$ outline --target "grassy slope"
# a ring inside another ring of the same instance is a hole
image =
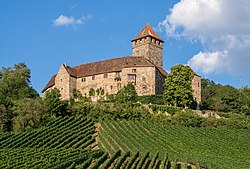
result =
[[[240,168],[245,169],[250,168],[250,130],[232,130],[220,129],[198,128],[191,128],[167,126],[163,127],[159,125],[144,122],[120,121],[103,121],[99,130],[98,136],[99,135],[102,147],[105,147],[108,152],[112,153],[120,149],[124,152],[129,151],[134,152],[138,151],[156,153],[158,151],[162,160],[166,153],[172,158],[182,161],[198,162],[211,165],[217,168]]]

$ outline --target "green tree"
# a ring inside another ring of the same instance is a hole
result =
[[[58,89],[56,88],[54,88],[45,94],[44,101],[45,111],[49,113],[50,113],[51,116],[55,115],[56,116],[63,116],[69,114],[67,111],[67,105],[68,105],[67,101],[63,100],[61,100],[61,95]]]
[[[118,91],[115,97],[115,99],[117,102],[124,103],[131,103],[135,101],[136,101],[137,95],[135,88],[135,87],[132,83],[128,83],[127,85],[122,88],[122,89]]]
[[[1,114],[0,116],[2,124],[2,130],[5,131],[11,131],[12,129],[12,119],[14,115],[12,111],[13,103],[16,100],[26,98],[34,98],[39,97],[38,93],[32,88],[30,81],[30,69],[23,63],[18,63],[20,64],[16,64],[11,68],[12,67],[5,68],[3,67],[0,71],[0,103],[1,107],[2,107],[0,112]]]
[[[232,86],[228,85],[223,85],[214,83],[214,82],[207,79],[202,79],[202,99],[201,108],[204,109],[219,111],[227,112],[246,113],[246,114],[250,113],[250,90],[248,87],[244,87],[240,89],[238,89]]]
[[[171,106],[187,108],[188,107],[195,107],[195,102],[193,96],[193,92],[191,84],[194,77],[194,73],[190,67],[181,64],[171,67],[171,71],[168,75],[166,81],[164,85],[164,94],[165,103]]]
[[[48,118],[49,116],[46,112],[45,114],[43,102],[40,97],[36,99],[24,98],[25,99],[18,100],[14,102],[13,111],[13,112],[15,116],[13,119],[13,130],[16,132],[24,131],[28,129],[31,129],[38,128],[44,125],[44,124]]]
[[[239,89],[241,97],[240,98],[241,104],[242,102],[241,111],[248,115],[250,115],[250,87],[249,89],[246,85],[245,87],[243,87]]]

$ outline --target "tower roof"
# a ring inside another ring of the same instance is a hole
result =
[[[130,41],[133,41],[146,37],[150,36],[162,42],[164,41],[162,40],[161,39],[155,32],[152,27],[148,24],[146,24],[146,25],[134,39]]]

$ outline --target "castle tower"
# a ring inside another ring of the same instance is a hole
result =
[[[157,66],[162,67],[162,48],[164,41],[160,39],[160,38],[155,32],[149,24],[146,24],[146,25],[140,32],[132,41],[131,39],[132,45],[132,56],[141,56],[149,60],[154,64]]]

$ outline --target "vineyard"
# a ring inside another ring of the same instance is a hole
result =
[[[154,164],[156,160],[160,166],[165,166],[174,162],[182,166],[196,166],[208,168],[230,168],[245,169],[250,168],[250,130],[231,130],[221,129],[199,128],[176,127],[172,126],[165,126],[138,121],[135,122],[123,120],[121,121],[103,121],[100,125],[98,134],[101,148],[113,154],[118,150],[125,152],[129,151],[132,153],[137,154],[137,152],[141,152],[141,157],[144,161],[140,161],[139,164],[148,162],[146,159],[152,160]]]
[[[95,124],[92,119],[84,117],[75,117],[61,117],[52,121],[45,127],[32,131],[15,134],[0,134],[0,168],[7,168],[11,169],[16,168],[53,168],[57,169],[66,168],[70,169],[73,168],[78,169],[87,168],[91,169],[104,168],[102,169],[121,168],[126,169],[133,168],[135,169],[146,168],[175,169],[173,168],[183,169],[214,168],[218,169],[223,168],[228,168],[247,169],[250,165],[250,148],[249,144],[250,140],[250,132],[247,130],[224,130],[204,128],[192,128],[165,126],[139,121],[123,121],[115,120],[109,121],[105,120]]]
[[[73,168],[85,168],[91,163],[100,158],[105,153],[100,150],[96,150],[97,146],[95,142],[95,136],[94,138],[95,130],[94,124],[91,119],[80,117],[76,118],[72,116],[70,117],[58,118],[51,122],[45,127],[40,129],[22,133],[18,134],[4,134],[0,135],[0,168],[7,168],[11,169],[16,168]]]

